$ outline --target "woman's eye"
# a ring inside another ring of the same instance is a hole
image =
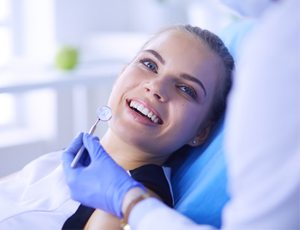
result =
[[[191,87],[183,85],[179,85],[178,88],[183,92],[192,98],[195,99],[197,98],[197,94],[195,90]]]
[[[150,70],[155,73],[157,73],[157,71],[158,67],[157,67],[156,63],[150,60],[146,59],[147,60],[141,60],[140,62]]]

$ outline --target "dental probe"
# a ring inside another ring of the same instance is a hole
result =
[[[91,134],[93,134],[100,120],[103,121],[107,121],[111,119],[112,114],[111,109],[107,106],[102,106],[97,109],[97,114],[98,118],[97,120],[90,129],[88,133]],[[82,146],[76,155],[71,164],[72,169],[73,168],[76,167],[77,164],[84,151],[84,146]]]

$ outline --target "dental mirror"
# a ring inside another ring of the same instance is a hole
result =
[[[111,119],[112,115],[111,108],[107,106],[102,106],[97,109],[97,115],[98,119],[96,121],[90,129],[88,133],[91,134],[93,134],[100,120],[103,121],[107,121]],[[73,168],[76,167],[77,164],[84,151],[84,146],[82,146],[76,155],[71,164],[72,169]]]
[[[98,120],[105,121],[107,121],[111,119],[112,115],[111,108],[107,106],[101,106],[103,107],[99,107],[97,110],[97,112]]]

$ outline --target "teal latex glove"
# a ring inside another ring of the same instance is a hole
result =
[[[63,166],[67,183],[70,189],[72,198],[87,206],[103,210],[112,214],[120,218],[122,217],[122,211],[121,213],[122,203],[125,195],[132,187],[139,187],[145,190],[144,186],[129,176],[127,172],[114,161],[106,152],[99,142],[98,138],[86,133],[82,133],[74,139],[69,147],[63,152]],[[83,144],[86,149],[86,154],[88,153],[90,158],[88,166],[83,157],[75,168],[71,168],[71,163],[79,149],[80,149]]]

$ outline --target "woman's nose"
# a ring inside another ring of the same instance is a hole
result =
[[[144,88],[146,92],[147,93],[151,96],[153,96],[153,97],[161,102],[166,102],[168,99],[168,86],[167,81],[157,77],[144,83]]]

